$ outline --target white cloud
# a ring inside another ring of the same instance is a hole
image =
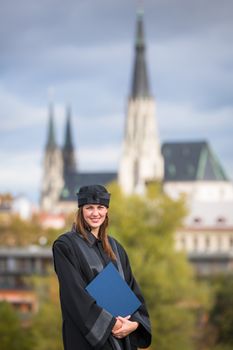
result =
[[[0,153],[0,164],[2,164],[0,175],[0,192],[10,192],[15,194],[22,193],[26,193],[30,198],[35,198],[38,192],[40,185],[42,173],[41,160],[41,152],[39,151],[34,152],[28,151],[17,153],[17,151],[13,151],[15,152]]]
[[[157,116],[161,138],[162,141],[197,141],[204,140],[208,142],[222,164],[230,178],[233,179],[233,159],[232,155],[233,143],[232,135],[233,127],[233,107],[230,106],[214,110],[200,111],[196,110],[192,105],[188,104],[184,105],[168,103],[158,103],[157,112]]]
[[[80,170],[85,171],[117,171],[119,158],[120,154],[120,149],[119,145],[111,145],[111,144],[104,146],[100,144],[93,147],[85,147],[81,149],[79,154],[80,166]]]
[[[42,122],[43,124],[45,121],[45,108],[35,107],[29,104],[29,102],[25,102],[21,99],[13,94],[8,92],[0,85],[0,103],[1,107],[0,116],[0,130],[9,130],[16,129],[31,125],[35,125]]]
[[[1,107],[0,116],[0,131],[6,131],[19,130],[26,127],[35,126],[36,131],[36,126],[40,125],[45,126],[48,122],[48,106],[44,106],[42,107],[33,105],[33,103],[28,101],[30,100],[25,101],[21,98],[7,91],[0,84],[0,103]],[[54,115],[57,120],[56,124],[61,124],[64,122],[65,110],[65,106],[60,103],[56,103],[54,110]]]
[[[84,66],[87,70],[96,65],[100,68],[106,64],[110,62],[114,63],[122,59],[122,56],[125,56],[129,54],[130,47],[129,43],[115,42],[110,44],[107,43],[99,45],[94,44],[91,46],[86,46],[82,47],[74,45],[66,45],[55,47],[50,47],[41,54],[39,58],[46,63],[52,66],[57,66],[58,62],[69,71],[70,70],[74,73],[74,68],[81,70]]]
[[[160,126],[161,126],[161,133],[166,135],[167,133],[170,137],[175,134],[180,134],[184,132],[191,132],[198,137],[198,134],[206,135],[207,138],[209,134],[216,132],[221,132],[228,131],[233,129],[233,106],[225,107],[219,109],[213,110],[199,111],[195,109],[191,104],[183,104],[169,103],[159,102],[157,107],[158,113],[157,113]]]
[[[80,117],[77,121],[77,124],[84,129],[90,130],[94,137],[94,134],[98,135],[98,136],[106,130],[111,130],[115,132],[122,126],[123,117],[123,113],[121,114],[116,114],[104,115],[96,117],[92,119],[86,120],[88,119],[84,117]]]

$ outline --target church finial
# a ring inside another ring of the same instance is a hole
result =
[[[48,149],[55,148],[56,146],[55,136],[54,123],[54,110],[53,105],[51,102],[49,105],[49,119],[48,136],[47,140],[46,149]]]
[[[138,18],[140,17],[142,18],[144,14],[144,2],[143,0],[139,0],[138,2],[138,6],[137,13]]]
[[[136,43],[136,49],[144,49],[145,45],[144,41],[144,37],[143,20],[143,12],[140,10],[137,15],[137,26]]]
[[[143,20],[143,16],[144,12],[142,7],[138,10],[137,17],[136,37],[135,52],[135,61],[134,66],[132,86],[131,97],[134,98],[146,98],[150,97],[149,84],[148,80],[146,63],[145,56],[145,44],[144,37]]]
[[[143,22],[144,12],[144,2],[143,0],[139,0],[138,2],[137,15],[137,22],[141,21],[142,22]],[[143,37],[143,32],[142,35]]]

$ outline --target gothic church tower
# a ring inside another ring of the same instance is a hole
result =
[[[62,150],[63,160],[63,170],[64,178],[70,177],[68,176],[77,172],[76,165],[75,152],[72,140],[71,127],[71,111],[70,107],[67,107],[66,116],[65,140],[64,145]]]
[[[150,92],[145,55],[145,46],[143,24],[143,12],[138,13],[136,33],[135,58],[132,83],[131,92],[128,103],[127,115],[125,125],[125,132],[123,146],[123,151],[121,157],[118,178],[119,183],[124,193],[128,194],[135,193],[143,193],[147,182],[152,180],[161,179],[163,176],[163,159],[161,153],[155,117],[155,101]]]
[[[41,196],[41,209],[45,211],[49,211],[51,212],[55,210],[55,207],[59,199],[60,194],[63,187],[63,163],[62,154],[60,149],[57,145],[55,139],[53,108],[50,104],[49,113],[49,124],[47,142],[45,150],[44,160],[43,165],[43,174]]]

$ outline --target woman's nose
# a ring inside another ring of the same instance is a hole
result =
[[[94,208],[92,214],[92,215],[97,216],[98,216],[99,213],[97,208]]]

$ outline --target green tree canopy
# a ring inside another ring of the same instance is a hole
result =
[[[205,300],[205,295],[196,284],[193,271],[184,254],[176,252],[174,248],[174,234],[176,229],[182,225],[182,221],[186,213],[185,205],[183,200],[174,201],[164,194],[160,185],[151,185],[148,189],[146,196],[124,196],[115,183],[108,187],[112,194],[110,216],[110,232],[122,243],[129,255],[134,273],[144,293],[151,317],[153,329],[153,349],[166,350],[188,350],[193,348],[195,313],[197,309]]]
[[[50,228],[46,229],[42,227],[37,216],[33,216],[30,220],[25,221],[20,218],[16,215],[12,215],[6,220],[0,217],[0,245],[9,246],[25,246],[29,245],[34,244],[38,245],[40,240],[42,236],[47,238],[47,245],[50,245],[60,232],[60,230]]]
[[[209,325],[212,326],[215,342],[213,349],[219,350],[232,349],[233,347],[233,277],[228,275],[217,278],[215,282],[216,288],[215,300],[214,298],[213,306],[210,311]]]
[[[19,318],[16,312],[10,304],[6,302],[0,302],[0,350],[31,350],[33,346],[32,338],[30,333],[21,327]]]
[[[32,350],[63,350],[61,330],[62,330],[61,314],[60,307],[59,299],[58,286],[57,279],[54,273],[46,278],[38,277],[34,278],[34,286],[38,296],[39,300],[39,308],[38,313],[34,315],[31,326],[35,344]]]

